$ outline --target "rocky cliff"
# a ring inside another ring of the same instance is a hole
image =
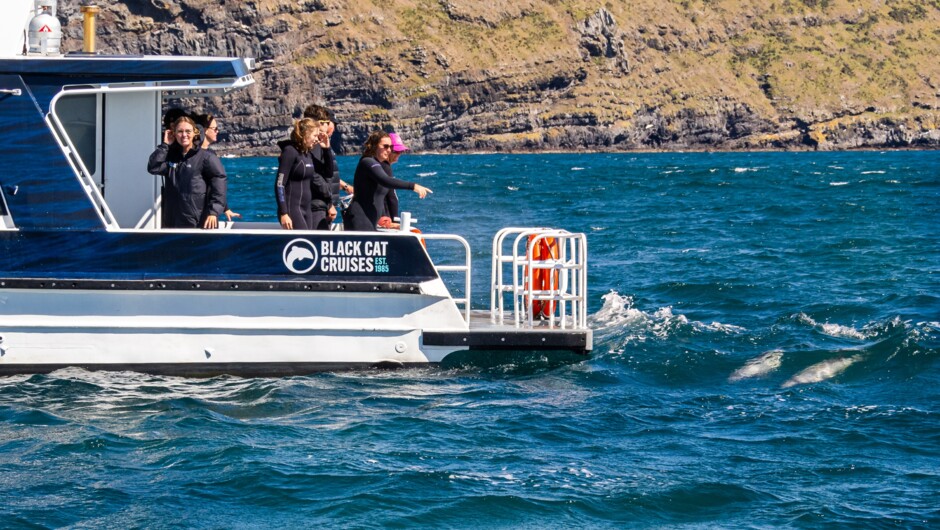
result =
[[[595,2],[576,0],[396,0],[351,2],[346,0],[125,0],[100,3],[99,48],[102,53],[227,55],[257,58],[256,85],[232,98],[197,102],[222,117],[225,128],[219,148],[242,154],[273,154],[273,143],[307,103],[318,102],[334,110],[344,151],[353,153],[372,128],[396,129],[417,150],[466,151],[692,149],[826,149],[940,146],[940,0],[646,0]],[[59,0],[67,49],[81,48],[79,0]]]

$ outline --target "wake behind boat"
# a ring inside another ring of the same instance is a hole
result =
[[[565,351],[586,354],[592,349],[592,333],[586,322],[586,239],[584,234],[546,228],[508,228],[494,235],[489,310],[471,309],[471,248],[461,236],[449,234],[412,234],[405,214],[401,230],[382,232],[284,231],[271,223],[225,222],[220,230],[161,229],[161,185],[145,171],[147,158],[160,139],[163,104],[169,99],[223,96],[254,84],[251,58],[105,56],[88,53],[61,55],[42,48],[23,55],[21,39],[0,56],[0,121],[3,138],[0,180],[0,375],[49,372],[66,366],[183,375],[284,375],[351,367],[438,364],[454,353],[477,350]],[[437,263],[431,255],[458,256],[453,262]],[[15,7],[28,14],[31,1],[16,0]]]

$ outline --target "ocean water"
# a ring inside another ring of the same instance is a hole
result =
[[[71,368],[48,375],[0,377],[0,528],[401,528],[611,528],[940,527],[940,152],[853,152],[840,153],[551,154],[543,155],[405,155],[395,175],[429,186],[435,194],[421,202],[413,192],[399,193],[405,210],[413,212],[423,231],[462,233],[474,248],[474,305],[486,307],[491,237],[502,226],[546,225],[588,233],[590,314],[596,342],[592,358],[572,364],[526,354],[479,366],[334,373],[282,379],[183,379],[128,373],[92,373]],[[230,205],[248,219],[273,221],[274,159],[225,159],[230,178]],[[343,176],[350,179],[356,158],[341,159]]]

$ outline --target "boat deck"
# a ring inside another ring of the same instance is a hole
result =
[[[512,320],[500,325],[493,322],[488,311],[476,310],[470,312],[470,331],[452,332],[425,331],[423,344],[431,346],[465,346],[473,350],[531,350],[570,351],[584,355],[590,351],[592,343],[592,329],[562,329],[557,318],[553,329],[549,321],[535,321],[532,327],[516,327]]]

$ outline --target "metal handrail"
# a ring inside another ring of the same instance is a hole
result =
[[[471,298],[471,250],[468,242],[463,237],[451,234],[428,234],[420,233],[415,235],[425,241],[439,241],[443,240],[457,242],[463,246],[464,250],[464,265],[438,265],[431,260],[439,274],[443,272],[464,272],[464,297],[458,298],[453,298],[455,303],[463,306],[464,319],[469,326],[470,321]]]
[[[566,329],[570,323],[574,328],[586,328],[587,263],[586,238],[585,234],[547,228],[524,228],[512,227],[500,230],[494,238],[491,292],[491,320],[495,323],[503,324],[505,319],[505,293],[513,293],[513,319],[516,327],[526,326],[535,328],[534,302],[539,301],[557,302],[558,316],[552,311],[548,318],[548,327]],[[549,238],[554,239],[558,249],[558,258],[534,259],[534,252],[540,242]],[[536,269],[556,271],[558,282],[552,282],[550,289],[534,289],[534,278]],[[504,278],[504,267],[507,263],[512,267],[512,283],[508,285]],[[514,235],[511,256],[504,247],[506,239]]]

